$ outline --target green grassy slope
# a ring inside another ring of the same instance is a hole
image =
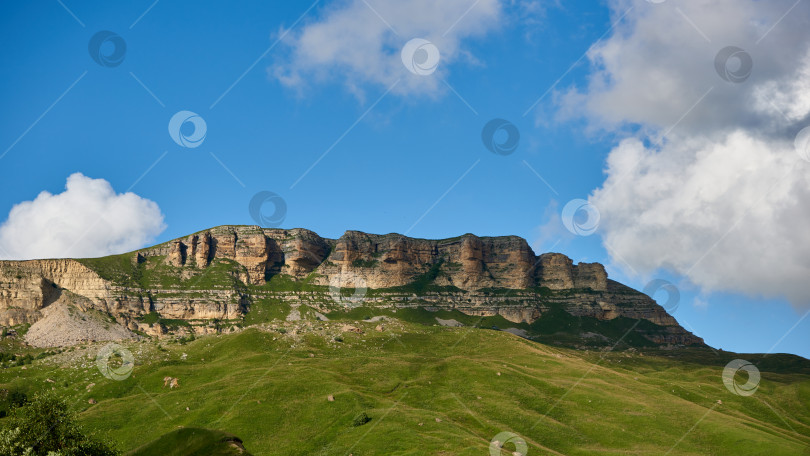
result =
[[[251,328],[237,334],[202,337],[186,345],[152,341],[127,344],[136,359],[133,374],[123,382],[106,379],[97,371],[94,358],[100,345],[38,360],[29,365],[0,370],[0,388],[53,389],[69,398],[86,426],[107,433],[129,452],[180,428],[214,429],[237,435],[252,455],[487,455],[491,439],[503,431],[514,432],[527,440],[530,455],[615,455],[810,454],[810,364],[801,358],[781,355],[737,355],[698,348],[680,352],[648,349],[609,352],[572,350],[535,343],[503,332],[481,329],[436,327],[397,321],[383,322],[384,331],[375,331],[378,322],[353,321],[365,333],[343,332],[338,343],[333,336],[346,321],[302,322],[284,332]],[[751,397],[734,396],[721,382],[724,364],[739,356],[759,366],[763,377],[758,391]],[[179,387],[172,390],[162,385],[165,376],[179,377]],[[355,427],[355,417],[365,412],[372,420]]]
[[[234,436],[223,432],[197,428],[182,428],[163,435],[154,441],[129,453],[125,456],[152,456],[156,455],[167,456],[235,456],[239,455],[250,456],[242,447],[240,440]]]

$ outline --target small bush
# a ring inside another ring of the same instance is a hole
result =
[[[377,262],[376,260],[367,260],[357,259],[353,261],[352,265],[357,268],[372,268],[376,266]]]
[[[28,402],[28,397],[22,390],[16,389],[12,389],[8,390],[0,390],[0,419],[6,416],[14,409],[22,406]]]
[[[358,427],[363,425],[371,421],[371,419],[365,412],[361,412],[360,414],[355,417],[352,424],[354,427]]]
[[[183,337],[178,338],[177,340],[181,345],[185,345],[188,343],[192,342],[197,339],[196,338],[193,332],[188,335]]]
[[[87,434],[76,421],[66,402],[52,395],[36,395],[32,401],[14,411],[6,428],[0,430],[0,455],[34,455],[38,456],[53,455],[114,456],[120,454],[111,444]]]

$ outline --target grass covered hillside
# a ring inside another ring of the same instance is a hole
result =
[[[0,370],[0,388],[15,394],[49,390],[68,399],[83,425],[115,441],[127,454],[378,455],[486,455],[498,434],[504,443],[503,454],[513,454],[525,440],[527,455],[632,455],[810,455],[810,361],[787,355],[738,355],[699,348],[677,351],[630,347],[620,342],[613,351],[573,350],[530,341],[499,330],[437,326],[383,316],[332,315],[330,321],[309,320],[304,313],[302,321],[262,323],[233,334],[208,335],[186,343],[149,340],[122,343],[134,361],[132,372],[109,357],[112,367],[126,373],[120,381],[103,376],[95,361],[103,344],[83,345]],[[755,394],[746,397],[729,392],[722,379],[724,365],[736,358],[747,359],[759,368],[762,377]]]
[[[181,428],[166,434],[151,442],[128,453],[127,456],[147,456],[152,455],[173,456],[231,456],[238,455],[249,456],[242,445],[241,439],[223,432],[197,428]]]

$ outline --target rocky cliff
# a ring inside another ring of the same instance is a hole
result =
[[[0,261],[0,325],[14,325],[24,323],[32,323],[40,317],[40,310],[55,302],[60,298],[62,289],[66,289],[97,302],[101,302],[110,297],[110,283],[102,278],[94,271],[75,260],[65,259],[56,260],[38,260],[18,262],[14,261]]]
[[[32,323],[42,318],[42,310],[58,300],[63,290],[87,298],[85,306],[105,312],[135,331],[148,329],[142,321],[145,314],[159,314],[161,318],[192,321],[241,319],[256,299],[271,299],[296,305],[305,304],[323,311],[342,306],[424,307],[434,309],[454,309],[470,315],[499,315],[512,322],[531,324],[555,309],[562,309],[573,318],[584,317],[607,321],[623,318],[646,321],[660,329],[646,331],[645,338],[659,344],[702,344],[702,340],[689,333],[649,297],[608,279],[603,266],[597,263],[574,264],[570,258],[558,253],[535,254],[525,240],[516,236],[480,237],[470,234],[443,240],[416,239],[397,234],[377,235],[348,230],[340,239],[328,239],[306,229],[265,229],[254,226],[220,226],[136,252],[104,258],[71,260],[0,261],[0,325]]]

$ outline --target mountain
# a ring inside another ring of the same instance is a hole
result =
[[[224,225],[131,253],[100,258],[0,262],[0,323],[8,327],[0,338],[0,430],[24,399],[45,392],[66,398],[84,428],[110,439],[127,455],[215,454],[294,455],[666,454],[673,455],[739,454],[810,455],[810,362],[797,356],[780,354],[739,354],[714,350],[684,329],[651,298],[608,278],[601,264],[576,264],[560,253],[535,254],[522,238],[462,236],[439,240],[412,239],[398,234],[375,235],[349,231],[338,239],[325,239],[310,231]],[[743,369],[727,372],[741,361],[757,368],[755,378]]]
[[[691,334],[649,296],[609,279],[601,263],[574,263],[562,253],[535,254],[525,240],[517,236],[481,237],[470,234],[439,240],[416,239],[397,234],[378,235],[349,230],[338,239],[328,239],[306,229],[266,229],[255,226],[220,226],[127,254],[88,259],[61,259],[0,262],[0,325],[33,324],[28,341],[39,346],[68,345],[86,340],[111,340],[123,338],[122,329],[132,335],[203,334],[267,320],[270,316],[297,319],[303,310],[320,317],[331,312],[348,312],[358,307],[385,309],[418,309],[432,313],[438,325],[494,325],[532,339],[574,346],[611,345],[620,342],[643,346],[703,346],[703,340]]]

